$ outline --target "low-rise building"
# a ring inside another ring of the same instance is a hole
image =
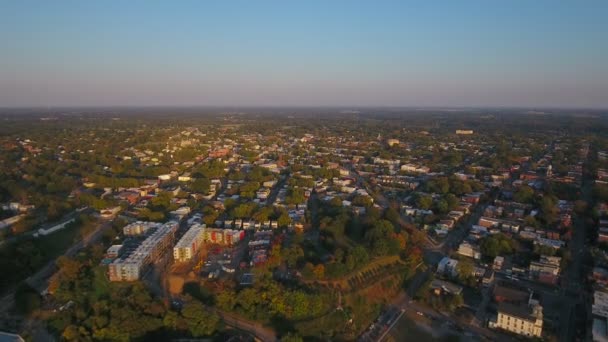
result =
[[[106,257],[109,258],[114,259],[120,256],[121,253],[123,248],[123,245],[113,245],[109,247],[106,252]]]
[[[556,276],[559,274],[560,269],[561,257],[553,257],[549,256],[541,255],[540,260],[531,262],[529,268],[530,274],[538,276],[543,273],[547,273]]]
[[[465,241],[465,242],[461,243],[458,249],[458,254],[476,259],[477,260],[481,259],[481,254],[480,249],[478,246],[470,244],[471,243]]]
[[[457,270],[458,260],[452,259],[448,257],[445,257],[439,261],[437,268],[437,273],[446,276],[455,277],[457,274]]]
[[[593,327],[592,331],[593,337],[593,341],[608,341],[608,292],[603,291],[598,289],[594,293],[592,308],[593,322]]]
[[[453,295],[460,295],[464,289],[460,286],[450,282],[437,279],[436,279],[431,282],[430,287],[436,294],[440,294],[445,293]]]

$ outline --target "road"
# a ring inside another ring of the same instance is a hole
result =
[[[7,239],[0,241],[0,246],[6,243],[9,244],[17,242],[21,240],[32,236],[37,233],[39,229],[49,228],[56,225],[62,224],[75,218],[80,214],[84,212],[85,213],[92,209],[85,207],[84,208],[80,208],[73,211],[63,216],[58,222],[52,223],[43,224],[36,229],[32,229],[16,236],[11,237]]]
[[[431,272],[428,268],[425,272],[419,272],[415,275],[406,292],[402,292],[388,307],[401,310],[405,312],[412,311],[416,314],[421,313],[434,320],[449,322],[455,327],[462,327],[475,334],[483,337],[489,341],[500,341],[505,339],[496,333],[481,326],[485,315],[484,310],[477,310],[475,317],[472,322],[458,322],[449,315],[435,311],[427,307],[414,302],[411,299],[429,276]],[[436,265],[442,257],[449,254],[455,250],[467,235],[472,225],[477,223],[479,219],[483,214],[484,203],[492,203],[498,195],[498,191],[491,191],[489,200],[478,204],[469,216],[449,232],[446,238],[441,243],[437,243],[427,236],[425,247],[423,253],[425,264]],[[357,181],[357,186],[365,189],[373,196],[375,203],[386,209],[390,204],[383,194],[371,192],[367,183],[352,167],[351,174]],[[382,333],[375,331],[386,325],[382,322],[371,331],[364,333],[359,340],[364,341],[382,341],[401,317],[401,314],[397,319],[389,322],[390,327]],[[402,216],[401,221],[405,222]]]
[[[46,265],[31,276],[25,279],[26,283],[40,292],[44,291],[48,286],[48,280],[56,272],[56,262],[57,258],[53,258]],[[63,253],[63,256],[73,257],[78,251],[87,246],[98,241],[101,237],[104,231],[111,227],[111,222],[107,221],[101,221],[95,229],[81,240],[74,244]],[[0,314],[7,314],[14,304],[15,287],[9,290],[0,300]]]
[[[276,334],[272,329],[265,327],[261,324],[257,322],[250,320],[244,318],[234,314],[227,312],[221,310],[215,309],[215,311],[223,320],[225,324],[240,330],[248,332],[252,334],[257,338],[262,341],[267,342],[272,342],[277,341]]]
[[[574,341],[577,334],[577,323],[582,322],[589,328],[589,326],[586,321],[589,315],[588,307],[591,299],[589,297],[590,290],[584,287],[586,277],[584,273],[583,264],[585,258],[590,258],[589,254],[589,250],[586,246],[587,230],[587,222],[585,222],[585,217],[574,215],[573,220],[573,226],[574,226],[572,238],[568,245],[570,250],[571,259],[562,277],[561,292],[565,304],[560,315],[560,328],[559,335],[560,341]],[[584,178],[581,189],[581,198],[591,205],[593,203],[592,192],[592,180]],[[587,168],[586,160],[583,168]]]
[[[479,327],[472,324],[456,320],[452,315],[437,311],[425,305],[420,304],[414,301],[403,291],[388,304],[389,310],[402,310],[406,315],[399,315],[397,319],[393,320],[386,321],[391,325],[385,330],[380,330],[375,333],[367,331],[359,337],[358,341],[383,341],[385,338],[400,319],[407,319],[408,315],[422,315],[434,321],[446,323],[453,327],[471,332],[474,336],[487,341],[507,341],[511,340],[490,330]],[[386,315],[381,316],[379,324],[372,330],[382,329],[386,319]]]

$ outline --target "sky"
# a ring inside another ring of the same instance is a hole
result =
[[[137,1],[51,1],[7,0],[0,2],[0,107],[41,106],[354,106],[556,107],[608,108],[608,1],[518,1],[385,1],[381,0],[281,1]]]

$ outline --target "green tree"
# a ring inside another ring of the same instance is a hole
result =
[[[209,312],[199,303],[186,303],[181,312],[188,325],[189,331],[193,337],[210,336],[219,328],[220,319],[216,314]]]
[[[199,193],[207,194],[209,192],[210,188],[210,183],[209,179],[205,178],[198,178],[191,182],[189,186],[192,191]]]
[[[534,190],[530,187],[526,185],[522,186],[521,186],[513,196],[513,198],[516,202],[523,203],[532,203],[534,199]]]
[[[299,334],[290,332],[281,338],[281,342],[303,342],[303,339]]]
[[[277,219],[277,223],[279,227],[286,227],[290,225],[292,220],[291,219],[287,213],[284,213]]]
[[[418,195],[416,201],[416,206],[420,208],[426,210],[430,209],[433,203],[433,200],[431,196],[427,195]]]

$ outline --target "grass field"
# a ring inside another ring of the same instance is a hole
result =
[[[376,280],[383,277],[389,271],[393,271],[403,266],[403,264],[400,260],[399,256],[388,256],[380,258],[374,260],[362,268],[352,272],[338,279],[332,280],[319,280],[315,281],[311,280],[305,282],[310,284],[315,283],[322,286],[331,287],[346,292],[359,289],[370,285]]]

